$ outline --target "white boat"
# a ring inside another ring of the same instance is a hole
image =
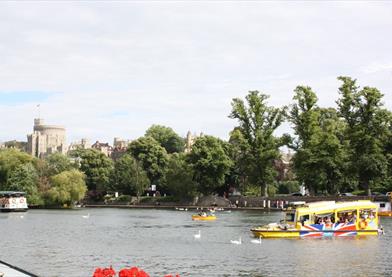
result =
[[[25,196],[25,192],[11,191],[0,191],[0,212],[24,212],[28,210],[28,208],[27,201]]]

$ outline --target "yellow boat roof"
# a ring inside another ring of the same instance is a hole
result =
[[[357,209],[369,209],[374,208],[375,210],[378,206],[374,203],[369,200],[360,200],[358,201],[345,202],[325,201],[307,203],[303,206],[299,207],[297,207],[297,211],[302,214],[307,212],[314,213],[318,213],[324,211],[329,212],[327,211],[337,210],[337,209],[341,210],[348,209],[346,210]]]

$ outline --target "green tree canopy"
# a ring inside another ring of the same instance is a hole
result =
[[[197,139],[192,147],[191,151],[187,157],[187,161],[193,169],[194,174],[193,178],[197,183],[199,192],[206,194],[212,193],[219,187],[223,185],[225,181],[225,177],[229,172],[232,165],[232,162],[229,156],[228,149],[229,148],[228,144],[217,138],[210,136],[204,136]]]
[[[129,154],[125,154],[119,159],[115,162],[114,171],[114,186],[115,190],[127,195],[135,195],[139,197],[148,187],[150,183],[146,173],[140,163]]]
[[[113,161],[101,152],[95,149],[79,149],[74,151],[71,155],[79,161],[80,165],[80,169],[86,176],[86,182],[88,190],[92,190],[100,192],[110,189],[110,177],[112,173],[113,169]]]
[[[61,153],[57,152],[48,156],[45,158],[47,166],[47,175],[50,176],[56,175],[64,171],[70,170],[74,168],[74,164],[71,162],[70,158],[65,155]]]
[[[389,131],[388,116],[386,116],[389,112],[383,108],[382,99],[383,95],[378,89],[370,87],[363,87],[361,90],[356,84],[356,80],[349,77],[339,77],[338,79],[343,82],[339,89],[340,97],[337,102],[339,114],[347,123],[348,127],[346,131],[346,136],[349,142],[351,163],[351,167],[356,175],[362,188],[366,190],[369,195],[371,194],[371,188],[387,176],[387,158],[384,152],[385,148],[382,140],[387,136]]]
[[[245,156],[249,164],[246,168],[247,175],[251,182],[257,185],[261,188],[263,195],[268,196],[268,185],[274,182],[276,171],[274,167],[274,161],[280,157],[279,148],[281,140],[274,137],[273,133],[279,127],[283,121],[285,116],[285,107],[281,108],[268,107],[266,102],[268,96],[257,91],[250,91],[246,98],[246,104],[242,99],[236,98],[232,100],[232,111],[229,118],[237,119],[239,126],[237,127],[243,138],[241,142],[245,145],[241,146],[242,151],[247,151],[241,156]]]
[[[10,174],[8,181],[8,185],[6,187],[7,190],[18,191],[22,191],[26,192],[26,197],[29,204],[38,205],[43,203],[41,196],[38,191],[37,184],[38,186],[38,174],[35,168],[32,163],[24,163],[26,164],[21,164],[14,169]]]
[[[289,119],[293,125],[295,133],[297,137],[292,146],[296,151],[293,161],[296,176],[305,187],[309,189],[312,194],[319,192],[325,192],[334,193],[339,192],[341,188],[346,181],[347,149],[344,138],[345,124],[339,118],[335,109],[331,108],[319,108],[317,105],[317,97],[310,87],[299,86],[294,90],[295,94],[293,98],[295,102],[291,107]]]
[[[161,146],[165,148],[166,152],[170,154],[173,153],[179,153],[184,151],[185,140],[179,136],[176,132],[174,132],[172,128],[163,126],[161,125],[153,125],[146,131],[145,136],[149,136],[155,139]]]
[[[3,190],[5,185],[7,185],[9,176],[10,176],[11,172],[21,165],[33,162],[35,162],[35,158],[34,158],[30,155],[26,153],[16,149],[3,149],[1,150],[0,151],[0,190]]]
[[[51,187],[47,193],[47,200],[49,204],[56,205],[60,205],[64,204],[71,205],[76,202],[82,200],[85,196],[87,189],[85,182],[85,176],[81,171],[74,169],[70,169],[72,170],[64,171],[50,178]]]
[[[193,178],[193,171],[191,166],[186,161],[186,155],[182,154],[174,153],[170,157],[166,174],[166,186],[169,194],[173,195],[181,199],[192,199],[196,194],[196,184]]]
[[[167,166],[168,160],[168,156],[166,151],[154,138],[150,137],[142,137],[134,141],[129,144],[128,151],[137,161],[141,162],[143,168],[146,172],[151,184],[160,185],[164,185],[164,179],[163,179]]]

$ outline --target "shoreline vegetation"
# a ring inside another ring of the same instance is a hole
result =
[[[114,198],[118,202],[148,205],[149,196],[161,197],[157,206],[164,206],[163,202],[191,203],[206,207],[195,200],[203,196],[219,195],[224,199],[237,195],[245,197],[272,197],[284,194],[307,194],[313,196],[335,197],[343,193],[361,196],[392,191],[392,113],[383,104],[383,95],[377,88],[358,85],[356,80],[349,77],[337,77],[341,84],[338,89],[339,97],[336,101],[336,107],[319,107],[316,93],[309,86],[296,86],[292,100],[288,106],[276,107],[267,105],[268,95],[257,91],[250,91],[244,99],[236,98],[232,99],[229,117],[237,122],[226,141],[210,135],[201,135],[191,140],[181,137],[170,127],[154,125],[147,129],[145,135],[132,141],[113,156],[109,156],[97,149],[78,147],[66,154],[56,153],[40,157],[34,157],[24,151],[25,143],[6,143],[0,150],[0,190],[26,191],[28,203],[32,206],[51,207],[71,207],[75,204],[109,202]],[[292,134],[276,136],[275,131],[285,122],[291,124]],[[265,207],[265,203],[251,204],[251,200],[242,203],[230,203],[239,207]],[[299,201],[311,200],[304,197]]]

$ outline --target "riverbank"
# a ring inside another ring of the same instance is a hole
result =
[[[210,208],[214,208],[214,206],[189,206],[167,205],[134,205],[114,204],[88,204],[83,206],[86,208],[113,208],[136,209],[166,209],[166,210],[170,209],[185,210],[185,209],[190,210],[197,210]],[[256,210],[275,211],[279,211],[283,209],[279,208],[273,207],[268,208],[264,207],[228,207],[222,209],[227,210]]]

